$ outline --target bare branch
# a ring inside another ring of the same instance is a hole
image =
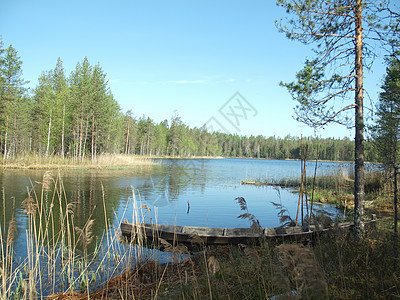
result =
[[[355,88],[347,88],[349,89],[345,89],[341,90],[338,92],[329,96],[329,97],[323,99],[323,100],[316,102],[317,105],[325,104],[332,99],[342,94],[346,93],[350,91],[355,91]],[[355,76],[356,75],[352,76],[355,77]]]

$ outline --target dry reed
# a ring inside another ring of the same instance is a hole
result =
[[[104,154],[98,155],[95,159],[85,158],[80,160],[72,158],[63,158],[57,155],[45,157],[35,154],[30,154],[28,155],[22,155],[12,159],[3,160],[0,167],[10,169],[82,169],[80,168],[89,169],[125,168],[150,167],[158,164],[152,158],[140,157],[132,155],[118,154]]]
[[[276,247],[275,251],[279,262],[276,266],[280,269],[276,272],[277,276],[274,283],[281,289],[284,295],[288,296],[287,299],[328,299],[328,293],[327,284],[323,274],[315,259],[312,251],[302,245],[296,244],[283,244]]]
[[[95,221],[89,218],[85,225],[81,228],[75,225],[75,216],[76,204],[68,201],[60,175],[54,178],[50,172],[46,172],[41,182],[31,183],[27,190],[27,196],[22,204],[28,219],[26,235],[27,258],[17,263],[14,259],[13,243],[16,230],[16,219],[12,217],[7,226],[0,228],[1,261],[0,266],[0,299],[32,299],[49,295],[55,298],[68,295],[77,295],[77,292],[89,292],[102,283],[128,269],[146,260],[146,254],[142,252],[143,246],[124,246],[117,241],[117,236],[110,226],[105,209],[104,190],[103,194],[103,205],[105,213],[105,228],[103,237],[100,237],[93,252],[89,253],[87,246],[95,240],[92,231]],[[79,243],[83,249],[83,254],[78,248]],[[3,214],[5,210],[5,205],[3,200]],[[139,220],[139,216],[134,216]]]

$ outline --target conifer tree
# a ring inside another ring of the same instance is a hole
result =
[[[17,140],[16,137],[16,122],[18,103],[23,97],[25,90],[23,86],[26,82],[22,79],[22,61],[14,47],[11,45],[6,49],[5,49],[0,70],[0,75],[3,79],[3,89],[1,103],[2,108],[3,126],[1,129],[3,138],[3,156],[5,160],[11,153],[15,155],[15,148]]]
[[[297,80],[291,83],[281,83],[298,103],[295,110],[298,120],[314,127],[322,127],[330,123],[334,122],[350,126],[350,119],[354,120],[355,134],[355,173],[354,196],[355,205],[354,214],[355,236],[362,238],[364,234],[363,216],[364,212],[364,86],[364,66],[368,66],[366,58],[376,55],[375,49],[379,48],[383,36],[380,15],[385,7],[385,3],[365,0],[278,0],[276,4],[286,9],[287,13],[293,17],[285,24],[278,24],[279,28],[289,39],[298,40],[305,44],[311,44],[316,46],[313,50],[315,54],[315,58],[306,60],[304,68],[296,74]],[[354,111],[354,119],[347,113]],[[349,94],[354,95],[354,100],[350,101]]]
[[[397,234],[397,218],[398,214],[397,185],[398,170],[400,155],[400,81],[400,61],[397,55],[393,54],[388,60],[388,65],[386,75],[379,98],[379,101],[376,114],[378,118],[376,124],[372,129],[373,129],[374,144],[378,151],[378,157],[383,164],[387,172],[392,173],[393,185],[394,207],[395,212],[394,229]]]

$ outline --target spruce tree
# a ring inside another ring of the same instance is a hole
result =
[[[388,173],[392,174],[394,203],[395,216],[394,225],[395,232],[397,233],[397,211],[398,207],[397,194],[397,182],[400,151],[400,97],[400,61],[397,55],[393,54],[388,60],[388,65],[386,75],[379,98],[379,102],[377,106],[377,110],[376,114],[378,118],[376,124],[372,129],[374,140],[374,144],[378,152],[378,156],[383,165]]]

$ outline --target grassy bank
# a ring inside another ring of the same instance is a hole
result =
[[[314,176],[307,176],[306,182],[308,186],[304,190],[309,200],[313,199],[313,201],[321,203],[326,203],[335,205],[339,208],[343,208],[350,212],[354,207],[354,174],[339,169],[336,173],[327,175]],[[393,196],[392,193],[393,188],[391,182],[387,178],[384,172],[378,171],[370,171],[365,174],[365,205],[366,209],[377,210],[388,210],[392,209]],[[298,192],[300,188],[301,182],[299,178],[287,178],[277,181],[270,181],[263,179],[242,180],[242,184],[247,184],[259,186],[267,185],[293,189],[294,192]]]
[[[82,293],[54,295],[54,299],[62,299],[68,295],[78,299],[150,299],[357,299],[392,299],[400,296],[400,271],[397,267],[398,253],[398,244],[391,234],[389,225],[381,221],[368,233],[367,237],[361,242],[354,239],[352,234],[344,235],[335,232],[307,245],[291,243],[276,244],[272,243],[263,243],[257,247],[241,245],[237,246],[209,247],[194,255],[190,255],[180,262],[160,264],[155,261],[148,261],[137,265],[105,283],[101,288],[88,294]]]
[[[14,158],[2,159],[0,167],[6,169],[81,169],[102,169],[125,168],[146,167],[150,167],[157,164],[152,158],[146,157],[140,157],[132,155],[116,154],[103,154],[98,156],[94,159],[88,158],[81,160],[70,158],[63,158],[59,156],[50,156],[46,157],[34,154],[27,155],[21,155]]]

